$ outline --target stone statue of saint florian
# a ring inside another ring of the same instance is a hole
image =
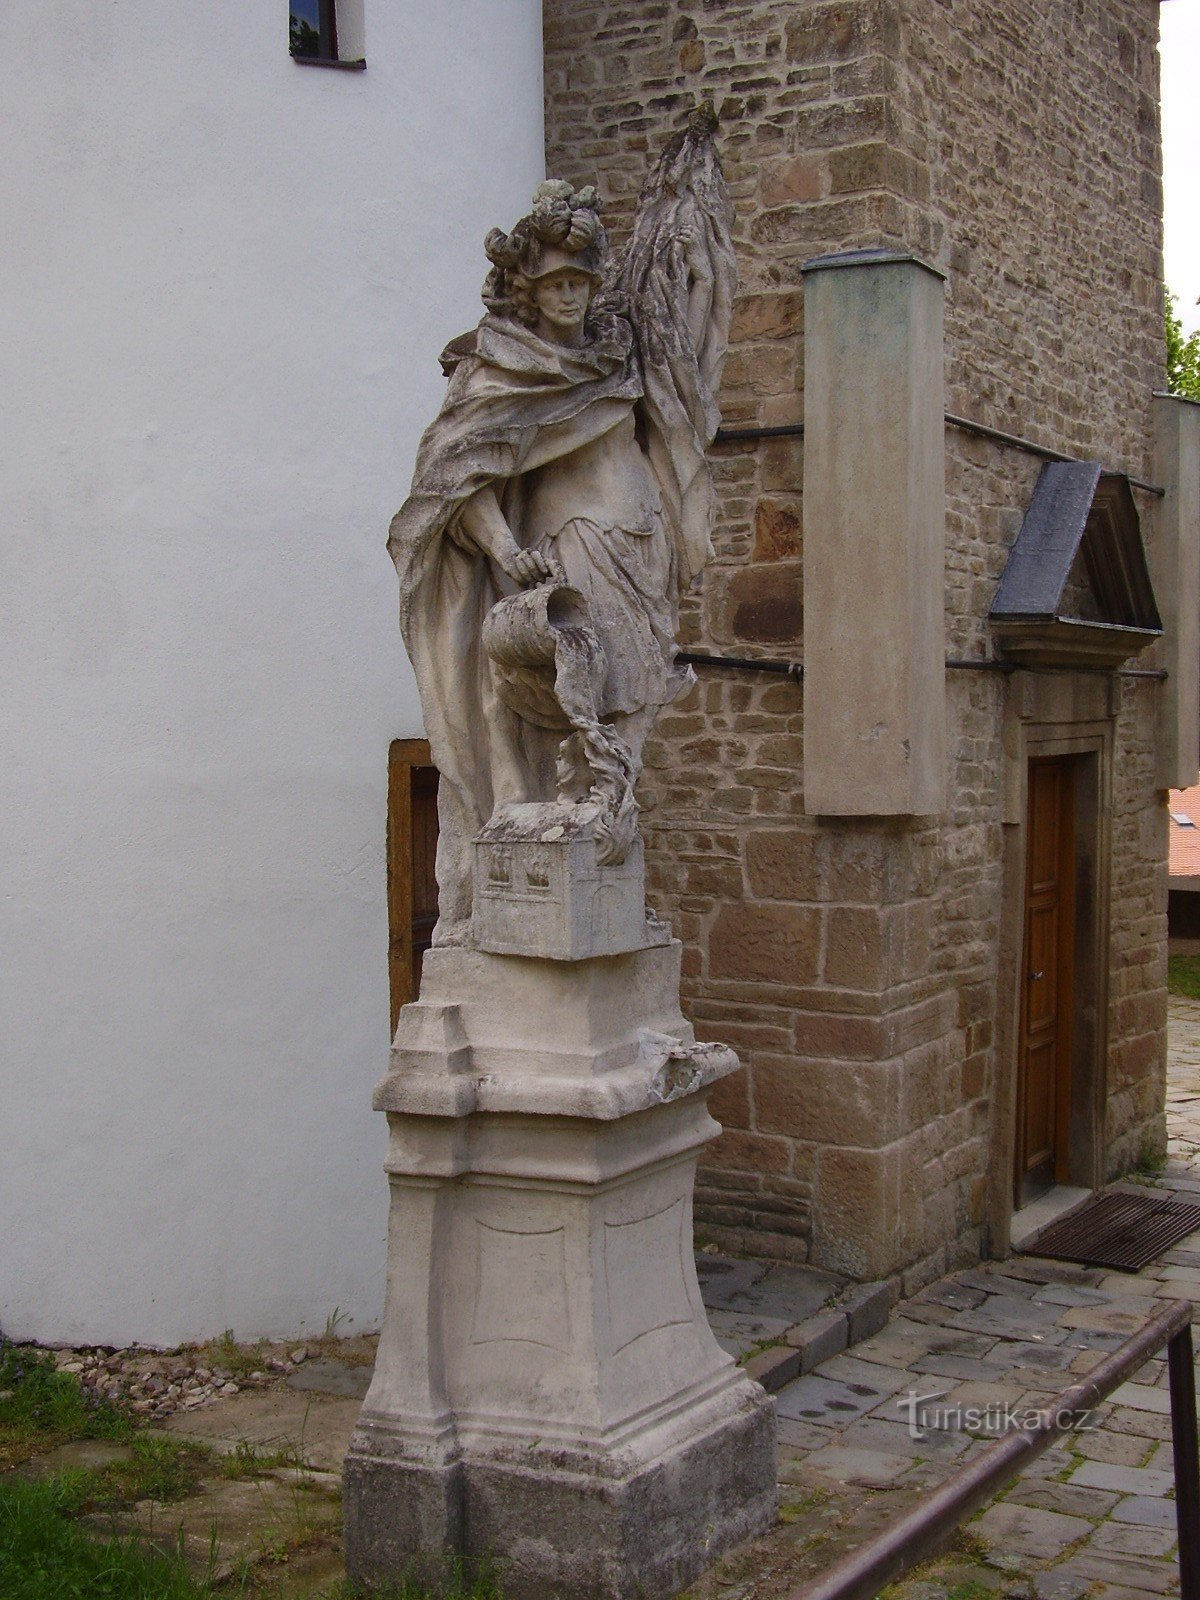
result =
[[[632,238],[621,254],[610,256],[596,191],[551,180],[538,186],[531,211],[508,233],[495,228],[484,242],[492,266],[482,292],[487,313],[475,330],[451,342],[441,358],[450,383],[442,409],[422,440],[410,496],[392,523],[389,545],[400,576],[402,630],[417,676],[433,759],[440,772],[439,921],[434,944],[462,944],[470,934],[472,841],[500,806],[550,800],[593,807],[601,862],[623,862],[637,833],[633,794],[644,742],[658,711],[692,681],[674,660],[679,597],[710,557],[714,498],[705,452],[719,423],[715,402],[736,283],[729,197],[713,144],[714,116],[704,107],[668,146],[644,185]]]
[[[667,1600],[730,1547],[771,1525],[776,1505],[772,1403],[717,1344],[706,1320],[692,1253],[691,1204],[697,1154],[718,1131],[705,1106],[711,1086],[740,1067],[728,1045],[698,1041],[679,1004],[682,947],[647,909],[634,788],[654,717],[690,680],[674,659],[679,597],[708,560],[715,498],[705,452],[719,421],[714,400],[735,289],[728,195],[714,149],[712,113],[700,110],[664,153],[646,182],[629,245],[610,260],[595,189],[545,182],[514,229],[487,236],[486,317],[446,349],[447,399],[422,441],[411,494],[392,524],[390,546],[400,574],[402,623],[439,779],[439,927],[424,960],[420,998],[402,1007],[375,1107],[389,1117],[388,1293],[376,1365],[343,1471],[347,1572],[370,1583],[391,1580],[427,1557],[497,1555],[512,1599]]]

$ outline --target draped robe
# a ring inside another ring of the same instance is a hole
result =
[[[581,347],[549,343],[515,320],[490,314],[442,355],[450,380],[443,407],[421,441],[410,495],[392,522],[388,543],[400,578],[400,624],[418,682],[426,731],[439,774],[438,943],[461,943],[469,933],[471,841],[491,815],[497,787],[510,787],[514,770],[535,768],[530,730],[500,699],[481,637],[484,617],[499,597],[514,588],[462,529],[461,514],[470,497],[490,485],[519,545],[531,542],[521,520],[522,477],[597,441],[635,413],[638,443],[657,489],[668,550],[662,581],[669,592],[648,597],[644,620],[664,658],[646,705],[660,704],[681,686],[669,638],[653,619],[667,616],[673,634],[679,596],[710,556],[714,498],[705,452],[719,421],[713,395],[724,353],[735,278],[729,234],[729,201],[708,131],[691,129],[668,149],[644,190],[633,239],[589,314]],[[593,533],[576,528],[585,545]]]

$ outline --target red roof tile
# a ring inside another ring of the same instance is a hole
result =
[[[1186,877],[1200,877],[1200,785],[1184,790],[1170,790],[1169,795],[1169,808],[1171,816],[1169,827],[1169,871],[1171,878]],[[1188,825],[1178,818],[1189,818],[1193,826]]]

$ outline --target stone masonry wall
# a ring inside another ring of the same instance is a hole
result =
[[[1154,0],[642,0],[545,0],[547,172],[600,185],[614,241],[624,238],[648,160],[703,94],[722,112],[722,151],[735,205],[741,284],[720,402],[727,427],[803,421],[803,262],[821,253],[882,245],[916,252],[946,271],[947,406],[951,412],[1149,476],[1149,396],[1162,371]],[[1005,829],[1001,820],[1001,722],[1007,683],[998,673],[951,670],[948,810],[938,821],[819,821],[803,816],[802,687],[789,677],[700,667],[698,687],[663,715],[647,751],[642,797],[653,896],[685,942],[685,1005],[701,1036],[729,1040],[747,1067],[712,1105],[725,1127],[697,1186],[698,1227],[716,1241],[801,1260],[807,1253],[863,1276],[908,1267],[911,1283],[985,1247],[987,1163],[994,1144],[995,1038]],[[1146,864],[1165,859],[1162,798],[1152,791],[1146,737],[1154,686],[1139,681],[1123,695],[1113,789],[1110,1168],[1120,1169],[1154,1140],[1165,1009],[1162,906]],[[720,501],[715,560],[682,614],[684,648],[802,663],[803,450],[798,439],[714,447]],[[1037,459],[947,428],[947,652],[952,659],[992,654],[985,615],[1040,467]]]

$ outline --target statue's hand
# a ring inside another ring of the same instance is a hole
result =
[[[551,576],[551,567],[543,555],[535,550],[522,549],[514,543],[501,550],[496,558],[505,572],[516,582],[525,586],[535,585]]]

